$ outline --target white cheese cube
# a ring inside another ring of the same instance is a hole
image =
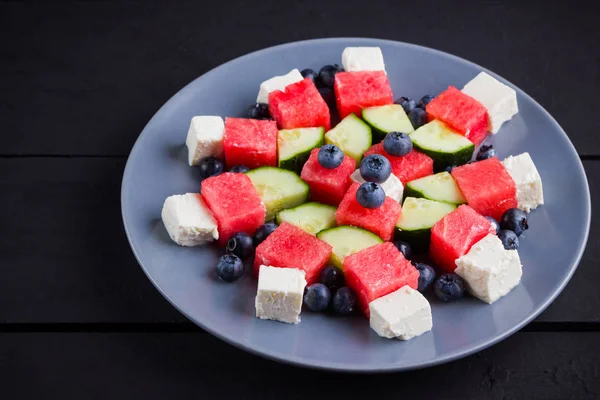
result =
[[[470,293],[481,300],[490,304],[505,295],[519,283],[522,275],[522,267],[517,250],[506,250],[497,236],[493,234],[489,234],[471,247],[468,253],[456,260],[457,269],[454,271],[465,280],[466,286]]]
[[[303,300],[304,289],[306,285],[305,272],[299,269],[289,268],[283,268],[261,265],[259,271],[257,295],[255,299],[256,317],[264,319],[296,324],[300,322],[300,316]]]
[[[261,83],[259,91],[256,102],[259,103],[264,103],[268,104],[268,97],[270,92],[277,90],[285,91],[285,87],[289,85],[303,80],[304,79],[298,69],[294,69],[285,75],[273,77]]]
[[[161,213],[161,217],[169,235],[173,241],[182,246],[196,246],[210,242],[219,238],[217,227],[217,223],[213,215],[200,195],[196,193],[187,193],[182,195],[173,195],[168,197],[165,201]]]
[[[186,145],[188,149],[188,160],[190,166],[197,165],[205,158],[210,157],[215,157],[220,158],[223,154],[223,137],[225,128],[224,123],[222,118],[218,116],[194,116],[191,121],[186,140]]]
[[[387,196],[393,199],[398,202],[401,202],[403,195],[403,185],[401,181],[392,173],[389,178],[384,182],[381,185],[385,192]],[[362,177],[360,173],[360,169],[356,169],[351,176],[351,178],[353,181],[361,184],[366,182]]]
[[[490,120],[492,133],[497,133],[504,122],[510,120],[514,115],[518,113],[518,105],[515,90],[497,80],[485,72],[481,72],[463,87],[462,92],[472,97],[486,107]]]
[[[385,66],[382,52],[379,47],[346,47],[342,54],[342,64],[344,69],[349,72],[358,71],[378,71],[380,70],[385,72]]]
[[[404,286],[396,291],[372,301],[369,305],[370,313],[370,326],[380,336],[387,338],[396,338],[402,340],[407,340],[420,335],[432,329],[432,317],[430,305],[424,296],[419,292],[408,286]]]
[[[537,169],[528,152],[519,155],[508,157],[501,162],[515,182],[517,191],[517,199],[519,208],[527,212],[544,203],[542,181]]]

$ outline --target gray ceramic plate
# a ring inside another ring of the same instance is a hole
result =
[[[423,47],[385,40],[341,38],[305,41],[278,46],[255,52],[226,63],[195,80],[170,99],[147,124],[131,152],[125,171],[122,186],[122,213],[126,230],[132,249],[148,277],[161,293],[189,319],[216,336],[243,349],[276,360],[304,366],[338,370],[369,372],[412,369],[447,362],[483,349],[509,336],[537,316],[558,295],[574,272],[584,249],[588,234],[591,213],[589,191],[584,171],[577,154],[566,134],[551,116],[529,96],[503,79],[498,78],[516,89],[520,112],[491,140],[500,158],[529,151],[543,179],[546,204],[530,214],[530,228],[523,237],[519,251],[524,268],[523,282],[504,298],[490,306],[471,298],[448,304],[442,304],[432,299],[434,330],[407,342],[381,339],[369,327],[368,321],[360,317],[340,318],[303,312],[301,324],[290,325],[254,318],[254,300],[256,283],[249,274],[235,284],[225,284],[215,279],[214,268],[220,252],[214,247],[181,248],[171,242],[160,220],[160,211],[165,198],[173,194],[200,191],[197,171],[187,165],[184,142],[191,118],[196,115],[243,116],[249,104],[255,101],[259,84],[267,78],[285,73],[294,68],[318,68],[324,64],[341,62],[341,52],[347,46],[381,46],[394,95],[418,98],[425,94],[437,94],[450,85],[461,87],[484,68],[457,57]]]

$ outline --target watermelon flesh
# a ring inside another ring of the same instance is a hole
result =
[[[226,118],[223,142],[224,152],[227,168],[237,165],[244,165],[252,169],[262,166],[277,166],[277,124],[273,121],[238,118]]]
[[[321,269],[325,266],[329,259],[333,248],[328,244],[314,236],[295,226],[286,222],[282,222],[255,250],[254,271],[255,276],[257,276],[261,265],[272,266],[284,268],[297,268],[305,271],[307,284],[309,285],[317,281]]]
[[[366,208],[359,204],[356,198],[356,193],[361,184],[353,183],[348,190],[340,204],[336,213],[336,221],[338,225],[349,225],[359,227],[374,233],[385,241],[391,240],[396,222],[397,222],[401,212],[401,207],[398,202],[387,196],[382,206],[375,208]]]
[[[318,161],[318,153],[320,149],[318,148],[312,150],[310,155],[301,172],[301,179],[309,185],[310,189],[310,199],[313,201],[331,205],[338,205],[344,196],[351,182],[350,177],[356,168],[356,164],[354,159],[346,155],[341,165],[333,169],[328,169],[321,166]]]
[[[413,150],[404,156],[398,157],[389,155],[383,148],[383,144],[381,142],[370,147],[364,154],[365,157],[371,154],[378,154],[382,155],[388,159],[392,167],[392,172],[403,184],[413,180],[434,174],[433,168],[434,162],[430,157],[422,153]]]
[[[326,131],[330,129],[330,112],[328,107],[315,85],[310,79],[307,78],[299,82],[286,86],[285,91],[278,90],[274,91],[269,94],[269,111],[271,115],[281,129],[290,129],[308,127],[324,127]]]
[[[358,71],[356,72],[340,72],[335,75],[334,88],[338,112],[341,120],[353,112],[360,117],[362,113],[362,108],[391,104],[393,103],[393,94],[385,71]]]
[[[455,261],[460,257],[468,252],[473,245],[484,237],[489,234],[495,234],[495,229],[491,222],[467,205],[461,205],[454,211],[446,215],[433,226],[431,230],[430,256],[438,266],[449,272],[453,272],[456,268]]]
[[[497,157],[493,157],[488,159],[454,168],[451,173],[465,197],[469,206],[479,213],[485,216],[489,216],[499,221],[506,210],[517,207],[518,203],[516,195],[516,184]]]
[[[242,232],[252,235],[265,222],[266,210],[250,179],[246,175],[237,173],[224,173],[204,180],[201,185],[201,194],[217,221],[219,236],[219,243],[223,246],[234,233]]]
[[[346,283],[356,293],[359,305],[367,317],[369,317],[369,302],[386,295],[406,285],[414,289],[418,287],[419,272],[402,254],[392,243],[388,242],[369,247],[346,257],[344,260],[343,267]]]

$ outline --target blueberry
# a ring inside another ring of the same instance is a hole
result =
[[[253,254],[254,248],[253,242],[253,238],[247,234],[243,232],[239,232],[234,235],[227,241],[226,246],[226,253],[237,255],[240,259],[245,260],[249,258]]]
[[[328,287],[320,283],[314,283],[306,288],[303,300],[304,304],[312,311],[319,312],[325,311],[329,306],[331,299],[331,293]]]
[[[402,253],[407,260],[410,260],[412,257],[412,249],[410,245],[406,242],[402,241],[396,241],[393,243],[398,250]]]
[[[360,164],[360,172],[362,177],[365,181],[379,183],[383,183],[390,177],[392,170],[389,160],[383,156],[378,154],[372,154],[363,159]]]
[[[333,89],[328,87],[319,87],[318,90],[324,100],[328,106],[330,110],[334,109],[336,107],[336,103],[335,94]]]
[[[342,287],[336,291],[333,297],[332,301],[333,311],[338,314],[345,315],[351,314],[355,309],[356,304],[357,300],[356,294],[348,287]]]
[[[447,172],[450,173],[451,173],[453,169],[453,168],[457,167],[454,165],[449,165],[451,166],[447,166],[442,170]]]
[[[396,99],[394,103],[402,106],[404,110],[407,114],[411,111],[417,107],[417,103],[413,100],[409,98],[405,97],[401,97],[398,99]]]
[[[258,103],[251,105],[248,109],[248,118],[262,120],[272,119],[271,118],[270,116],[268,104],[264,103]]]
[[[498,232],[498,237],[501,241],[503,245],[506,250],[517,250],[519,247],[519,239],[517,235],[512,231],[507,229],[503,229]]]
[[[317,84],[322,87],[326,87],[333,88],[334,82],[335,74],[344,70],[337,64],[332,65],[326,65],[321,68],[318,74]]]
[[[434,282],[433,290],[435,295],[441,300],[445,302],[449,302],[457,299],[463,296],[465,291],[465,287],[464,282],[461,277],[455,274],[444,274],[437,278]]]
[[[528,229],[528,225],[527,214],[526,212],[517,208],[511,208],[504,212],[501,219],[500,224],[501,228],[511,230],[519,237],[524,231]]]
[[[419,102],[417,106],[424,110],[425,110],[427,105],[434,99],[434,96],[428,95],[426,95],[422,97]]]
[[[334,266],[326,266],[321,272],[319,278],[319,282],[323,284],[329,288],[333,292],[338,289],[344,286],[345,282],[343,271],[341,269]]]
[[[209,157],[204,159],[200,162],[199,167],[200,175],[201,179],[205,179],[209,177],[218,175],[223,172],[225,167],[223,162],[219,158]]]
[[[407,154],[412,150],[413,146],[412,141],[409,136],[405,133],[399,132],[391,132],[386,135],[383,141],[383,147],[385,151],[389,154],[393,156],[403,156]]]
[[[238,173],[244,173],[249,171],[250,170],[247,166],[243,165],[234,165],[229,171],[229,172]]]
[[[423,263],[416,263],[415,266],[419,272],[418,285],[418,291],[423,292],[427,290],[431,286],[435,279],[436,275],[435,270],[430,265]]]
[[[356,193],[356,198],[359,204],[366,208],[370,208],[372,209],[380,207],[384,203],[386,196],[385,192],[382,188],[378,183],[370,182],[364,182],[358,189]]]
[[[301,74],[303,78],[308,78],[312,81],[315,82],[318,76],[317,72],[316,72],[312,69],[308,68],[301,71]]]
[[[498,234],[500,230],[500,224],[494,218],[487,216],[484,217],[491,222],[495,229],[496,234]]]
[[[259,227],[255,233],[253,239],[255,248],[257,246],[265,240],[277,227],[278,226],[274,223],[270,222],[263,225]]]
[[[225,254],[219,258],[216,269],[216,272],[219,278],[227,282],[234,282],[242,276],[244,272],[244,267],[243,263],[241,259],[235,255],[231,254]]]
[[[414,109],[408,114],[408,116],[412,124],[414,129],[416,129],[427,123],[427,115],[425,111],[421,108],[418,107]]]
[[[320,148],[317,159],[321,166],[327,169],[333,169],[339,167],[342,163],[344,159],[344,154],[341,149],[336,146],[332,144],[327,144]]]
[[[476,161],[481,161],[486,159],[491,158],[496,156],[496,153],[492,145],[482,145],[479,150],[476,156]]]

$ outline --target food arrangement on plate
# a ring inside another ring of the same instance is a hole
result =
[[[342,65],[325,65],[319,72],[296,69],[261,83],[256,103],[250,107],[247,119],[208,115],[192,117],[186,141],[190,166],[199,169],[202,180],[198,193],[173,194],[164,201],[161,217],[172,241],[182,246],[199,246],[215,241],[225,250],[216,267],[217,276],[225,282],[236,282],[246,271],[245,263],[252,263],[252,272],[258,281],[255,302],[256,318],[299,324],[302,309],[344,315],[359,313],[368,318],[371,328],[381,337],[407,340],[431,330],[433,324],[430,303],[424,295],[429,292],[443,302],[456,301],[467,293],[489,304],[508,294],[521,281],[522,267],[518,252],[520,235],[528,228],[527,213],[544,203],[541,178],[531,157],[526,152],[500,160],[491,145],[481,144],[489,134],[501,133],[501,126],[519,112],[515,91],[482,71],[460,90],[452,86],[435,96],[425,95],[418,102],[403,96],[394,101],[382,53],[379,47],[347,47],[342,54]],[[339,115],[340,122],[332,126],[332,113]]]

